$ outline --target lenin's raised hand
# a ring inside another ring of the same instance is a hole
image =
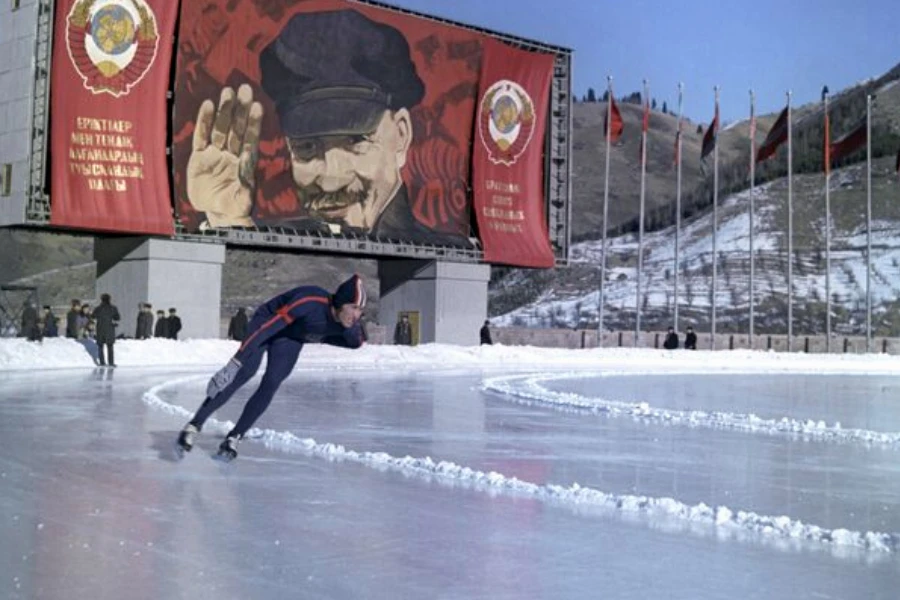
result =
[[[253,101],[253,90],[245,84],[239,87],[236,94],[230,86],[222,89],[218,109],[211,100],[205,100],[198,111],[193,138],[193,145],[186,172],[188,200],[196,210],[205,212],[211,227],[252,226],[251,212],[255,185],[255,173],[263,109],[260,103]]]

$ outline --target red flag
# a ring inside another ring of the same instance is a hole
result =
[[[650,107],[649,98],[644,98],[644,106],[642,124],[642,130],[641,143],[639,149],[639,159],[643,164],[644,158],[644,140],[649,129]]]
[[[611,93],[609,97],[610,106],[609,111],[611,114],[612,128],[609,127],[609,112],[604,122],[604,135],[609,135],[610,139],[610,143],[616,143],[620,138],[624,129],[624,124],[619,110]]]
[[[868,134],[866,120],[865,118],[849,132],[838,140],[830,144],[830,161],[836,161],[850,154],[866,143]]]
[[[126,233],[173,235],[174,227],[169,190],[169,168],[166,162],[167,109],[165,99],[170,80],[170,70],[178,3],[161,0],[144,0],[124,9],[121,3],[91,10],[92,2],[66,0],[56,3],[55,32],[52,57],[51,82],[54,92],[51,96],[51,186],[53,195],[50,222],[57,226]],[[116,40],[106,40],[116,47],[97,49],[98,29],[92,30],[92,13],[99,21],[106,8],[110,10],[109,20],[114,22]],[[126,34],[120,31],[118,25],[130,25]],[[128,15],[120,20],[114,9]]]
[[[830,172],[831,160],[830,156],[831,152],[830,131],[830,118],[826,109],[824,117],[824,171],[827,176]]]
[[[474,144],[472,157],[473,207],[476,212],[486,262],[529,267],[552,268],[556,261],[550,241],[545,213],[546,199],[543,160],[544,141],[550,101],[550,90],[554,66],[554,55],[522,50],[493,39],[483,41],[479,95],[482,99],[477,108],[476,126],[480,141]],[[498,106],[512,106],[512,127],[500,128],[497,119],[507,119]]]
[[[701,160],[705,159],[706,156],[712,152],[715,147],[716,143],[719,124],[719,107],[717,101],[715,108],[715,115],[706,132],[703,137],[701,153]]]
[[[758,163],[763,161],[774,155],[778,147],[787,140],[787,133],[788,107],[785,107],[769,131],[763,143],[759,148],[756,154],[756,162]]]

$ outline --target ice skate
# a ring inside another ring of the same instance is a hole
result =
[[[240,436],[228,436],[220,445],[217,454],[215,458],[227,462],[234,460],[237,456],[237,446],[240,440]]]
[[[180,459],[186,454],[191,451],[194,444],[194,439],[199,430],[193,424],[187,424],[179,434],[176,444],[176,451]]]

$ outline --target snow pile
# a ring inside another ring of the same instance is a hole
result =
[[[787,417],[777,418],[763,418],[756,415],[713,411],[656,409],[644,402],[633,403],[590,398],[574,393],[552,391],[543,386],[544,382],[562,379],[567,380],[586,377],[595,378],[638,373],[633,372],[572,373],[532,376],[507,376],[488,379],[482,384],[482,389],[498,393],[504,398],[530,405],[548,405],[559,410],[594,413],[615,417],[629,417],[671,425],[734,430],[748,433],[776,435],[782,434],[795,435],[805,440],[838,443],[857,443],[900,447],[900,433],[894,432],[890,433],[859,429],[843,429],[839,423],[829,425],[822,421],[792,419]]]
[[[459,346],[439,344],[427,344],[415,347],[368,345],[357,351],[310,343],[302,353],[298,367],[377,369],[414,368],[420,370],[464,368],[469,369],[549,369],[584,368],[602,371],[622,370],[631,373],[711,373],[718,372],[852,374],[892,374],[900,372],[900,357],[887,355],[857,355],[793,354],[744,350],[728,351],[671,351],[648,349],[611,348],[591,349],[558,349],[527,346]],[[239,347],[235,341],[202,339],[178,341],[153,339],[144,341],[128,340],[117,342],[115,348],[116,364],[121,367],[147,367],[222,366]],[[93,368],[97,345],[63,338],[47,339],[39,343],[3,337],[0,341],[0,371],[75,368]]]
[[[267,448],[340,462],[356,463],[384,472],[389,471],[453,487],[461,487],[489,493],[525,497],[574,509],[588,508],[637,518],[655,523],[666,522],[682,523],[695,532],[754,539],[778,546],[786,542],[811,543],[829,548],[836,554],[844,554],[849,550],[886,554],[900,551],[900,534],[851,531],[844,529],[828,529],[783,516],[768,516],[723,506],[711,507],[703,503],[689,505],[668,497],[661,498],[624,494],[614,494],[573,483],[569,486],[533,483],[492,471],[486,472],[447,461],[434,461],[431,457],[393,456],[384,452],[356,451],[337,444],[317,442],[314,438],[302,438],[288,431],[253,428],[248,433],[248,438],[263,443]],[[159,395],[163,389],[198,380],[194,377],[168,382],[153,388],[142,396],[145,403],[182,419],[191,417],[190,411],[162,400]],[[208,430],[224,435],[233,427],[233,423],[210,419],[207,423]]]

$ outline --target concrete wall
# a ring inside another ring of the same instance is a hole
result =
[[[527,345],[557,348],[593,348],[598,346],[597,330],[539,329],[517,328],[497,328],[491,327],[493,342],[508,345]],[[865,336],[832,336],[830,353],[866,353]],[[794,336],[792,352],[822,353],[826,351],[826,336]],[[752,341],[753,349],[757,350],[787,352],[787,335],[756,335]],[[715,342],[716,350],[738,350],[750,348],[749,336],[745,334],[717,334]],[[617,332],[603,332],[602,347],[635,347],[634,331]],[[873,337],[872,352],[900,355],[900,338]],[[638,347],[662,348],[666,332],[641,332]],[[698,333],[698,350],[711,350],[710,334]],[[682,347],[685,335],[681,333],[678,338]]]
[[[118,334],[134,337],[139,302],[151,302],[154,312],[175,307],[183,325],[179,339],[220,337],[221,273],[225,258],[225,245],[139,238],[96,238],[94,252],[97,263],[97,296],[109,292],[122,317]]]
[[[388,341],[392,343],[393,333],[400,312],[418,311],[420,315],[419,342],[424,343],[433,342],[466,345],[476,345],[479,341],[479,330],[487,316],[487,286],[490,275],[489,266],[415,260],[380,260],[379,265],[380,292],[379,311],[379,321],[388,333]]]
[[[33,64],[37,24],[37,0],[21,0],[19,9],[13,10],[11,0],[1,0],[0,5],[0,170],[7,164],[11,164],[11,196],[0,195],[0,225],[22,223],[25,215],[25,204],[29,170],[29,153],[31,134],[30,124],[32,111],[33,83]]]

